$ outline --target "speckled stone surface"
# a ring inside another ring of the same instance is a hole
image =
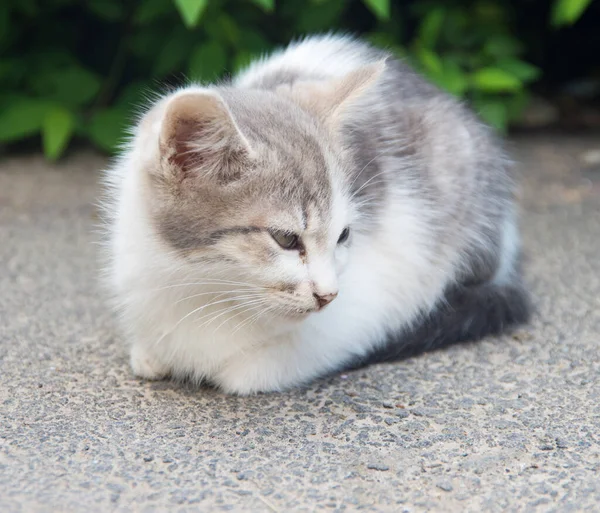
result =
[[[49,166],[39,157],[14,158],[0,162],[0,512],[75,511],[358,511],[557,511],[600,511],[600,167],[589,152],[600,149],[600,138],[530,138],[512,141],[524,175],[524,236],[528,254],[528,274],[538,311],[531,325],[506,338],[488,340],[335,377],[289,393],[238,398],[166,382],[146,383],[131,377],[125,349],[97,286],[97,262],[94,230],[98,172],[105,161],[91,154],[75,154],[58,166]]]

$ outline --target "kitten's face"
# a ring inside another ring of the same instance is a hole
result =
[[[221,100],[209,97],[201,112],[193,111],[198,105],[198,98],[191,97],[170,107],[171,131],[161,140],[162,164],[168,171],[153,179],[151,205],[157,231],[169,251],[173,251],[187,275],[198,276],[198,281],[213,282],[215,292],[228,290],[252,311],[295,317],[319,310],[338,295],[339,278],[345,267],[352,242],[354,214],[343,172],[344,162],[309,117],[288,102],[262,98],[228,98],[226,110]],[[168,118],[163,124],[163,130],[170,130]],[[196,117],[209,111],[208,120]]]
[[[239,195],[230,205],[222,223],[209,235],[210,243],[203,247],[197,247],[187,254],[189,265],[206,266],[214,277],[239,282],[240,286],[232,285],[239,295],[255,301],[275,314],[294,316],[316,311],[334,298],[339,293],[338,282],[347,261],[351,237],[350,217],[344,207],[342,198],[332,199],[325,209],[317,202],[302,203],[303,191],[299,190],[297,195],[290,197],[283,193],[281,198],[270,198],[262,194],[254,195],[247,190],[240,190]],[[278,195],[277,188],[269,194]]]

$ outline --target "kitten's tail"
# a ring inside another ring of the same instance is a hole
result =
[[[498,335],[529,320],[531,310],[529,296],[523,287],[515,283],[499,285],[493,282],[487,282],[481,285],[456,287],[445,295],[445,300],[436,309],[418,321],[410,328],[400,333],[392,335],[387,344],[367,355],[357,363],[356,367],[404,358],[457,343],[478,340],[488,335]]]

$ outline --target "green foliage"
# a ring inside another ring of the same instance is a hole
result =
[[[56,160],[62,153],[66,147],[73,133],[75,125],[75,118],[72,112],[61,106],[54,106],[46,112],[43,121],[42,129],[43,141],[43,147],[45,155],[52,160]]]
[[[45,116],[49,109],[49,104],[43,100],[35,98],[22,97],[16,95],[3,98],[2,105],[0,112],[0,141],[10,142],[30,136],[40,132]]]
[[[227,56],[226,51],[223,45],[217,41],[211,41],[201,44],[194,48],[189,61],[188,75],[193,81],[208,82],[213,81],[218,78],[225,68],[227,64]]]
[[[87,126],[87,133],[89,138],[100,148],[108,152],[112,152],[116,150],[123,141],[124,132],[126,128],[127,118],[127,110],[117,107],[110,107],[93,114]]]
[[[268,12],[272,12],[274,10],[275,6],[275,0],[253,0],[254,3],[262,8],[266,11]]]
[[[366,0],[364,2],[371,11],[379,18],[385,20],[390,17],[390,0]]]
[[[591,3],[592,0],[555,0],[552,11],[552,24],[557,27],[565,25],[571,25],[576,22]]]
[[[529,85],[539,77],[541,70],[522,59],[523,47],[511,32],[511,14],[501,1],[481,0],[474,3],[470,12],[459,5],[447,6],[437,2],[418,4],[417,15],[420,19],[416,39],[410,44],[414,65],[439,86],[460,97],[470,101],[486,121],[502,131],[506,129],[509,122],[520,114],[520,110],[515,108],[515,97],[523,97]]]
[[[494,93],[499,92],[512,92],[520,90],[523,85],[522,81],[514,75],[499,68],[491,67],[485,67],[474,72],[471,76],[473,87],[482,91]]]
[[[207,5],[208,0],[174,0],[174,2],[181,15],[183,20],[188,28],[192,28],[197,25]]]
[[[48,159],[57,160],[74,140],[83,140],[111,153],[126,139],[126,129],[139,108],[157,93],[191,79],[205,84],[240,70],[260,54],[304,34],[336,29],[362,33],[367,39],[409,61],[437,85],[472,104],[484,119],[501,130],[518,117],[526,104],[531,84],[541,77],[541,70],[527,61],[524,45],[515,36],[514,13],[500,0],[197,0],[3,0],[0,6],[0,145],[10,145],[23,140],[38,142]],[[583,13],[592,0],[553,0],[550,23],[557,27],[573,24]]]

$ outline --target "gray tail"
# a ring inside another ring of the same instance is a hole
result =
[[[410,328],[390,336],[388,343],[357,361],[349,368],[356,368],[371,364],[397,360],[458,343],[478,340],[489,335],[498,335],[528,321],[531,311],[529,297],[525,289],[518,285],[497,285],[491,282],[478,285],[455,287],[445,294],[445,299],[434,311],[423,317]]]

